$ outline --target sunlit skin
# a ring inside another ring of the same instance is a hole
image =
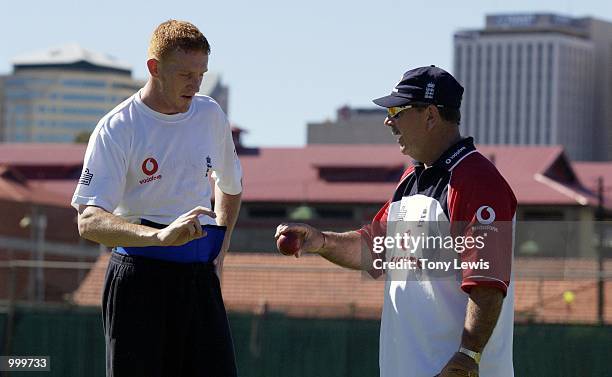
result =
[[[441,154],[460,139],[460,135],[457,127],[446,123],[441,117],[435,106],[429,106],[426,108],[412,108],[404,110],[394,117],[386,117],[384,124],[390,128],[392,133],[396,136],[402,154],[409,156],[428,165],[433,164]]]
[[[177,49],[161,60],[150,58],[147,63],[150,76],[143,90],[141,99],[150,108],[160,113],[167,114],[183,113],[188,111],[194,96],[199,91],[204,75],[208,70],[208,62],[209,56],[203,51],[186,51]]]
[[[384,123],[391,128],[391,132],[397,137],[397,141],[400,146],[401,153],[410,156],[415,159],[423,153],[419,153],[423,145],[428,145],[423,142],[426,136],[425,119],[426,112],[421,109],[411,108],[402,111],[394,117],[387,116]]]

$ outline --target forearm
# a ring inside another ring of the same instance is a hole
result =
[[[98,207],[87,207],[79,211],[78,220],[78,226],[81,237],[108,247],[122,246],[127,247],[136,247],[153,246],[159,243],[156,235],[159,230],[149,227],[131,223]]]
[[[214,209],[217,216],[216,219],[217,224],[228,227],[226,232],[230,237],[237,220],[241,204],[241,194],[233,195],[223,193],[217,186],[215,189],[215,207]]]
[[[462,336],[461,343],[462,347],[478,352],[482,352],[490,337],[496,325],[501,309],[503,301],[503,295],[498,289],[490,287],[474,287],[471,291],[466,310],[466,316],[464,330]]]
[[[362,250],[361,235],[357,232],[353,231],[341,233],[329,232],[323,232],[325,236],[325,245],[317,252],[323,257],[333,263],[346,268],[357,269],[361,270],[366,269],[368,264],[362,256]]]
[[[226,226],[227,228],[220,255],[216,259],[217,272],[220,279],[221,279],[221,273],[223,269],[223,265],[225,254],[229,248],[232,233],[238,217],[241,203],[241,194],[233,195],[224,193],[217,187],[215,187],[215,213],[217,214],[216,221],[218,225]]]

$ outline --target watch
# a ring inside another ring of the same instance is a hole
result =
[[[479,364],[481,359],[482,354],[480,352],[476,352],[463,347],[460,347],[459,352],[473,359],[476,363],[477,364]]]

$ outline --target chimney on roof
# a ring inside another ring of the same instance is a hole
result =
[[[338,120],[345,121],[350,119],[351,115],[351,110],[349,106],[347,105],[345,105],[337,110],[337,116]]]
[[[260,148],[250,148],[243,145],[241,138],[243,133],[248,133],[248,131],[237,126],[233,125],[231,126],[232,138],[235,148],[235,152],[240,155],[256,155],[260,153]]]
[[[243,148],[243,146],[241,142],[241,134],[247,131],[236,126],[232,126],[231,129],[233,142],[237,150]]]

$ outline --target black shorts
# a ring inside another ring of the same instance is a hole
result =
[[[139,257],[126,256],[112,253],[106,275],[103,297],[103,320],[106,345],[106,377],[232,377],[237,375],[233,343],[218,279],[212,263],[196,263],[184,264]]]

